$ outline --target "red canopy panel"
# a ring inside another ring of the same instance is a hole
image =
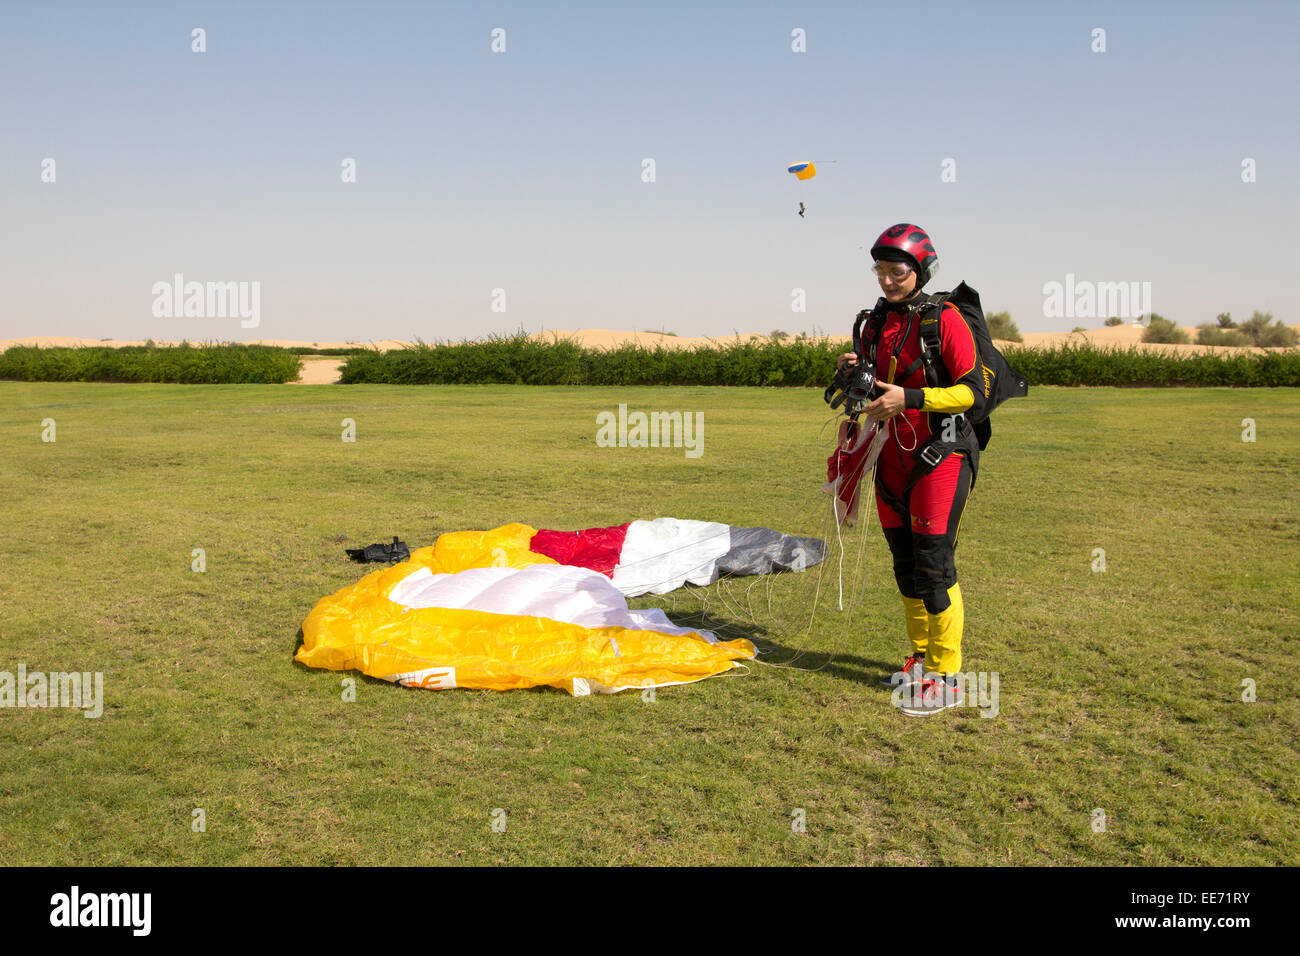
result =
[[[630,522],[618,526],[569,531],[539,530],[530,541],[529,550],[551,558],[561,564],[584,567],[611,577],[619,559]]]

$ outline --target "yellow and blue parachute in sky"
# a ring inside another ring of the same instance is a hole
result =
[[[739,528],[717,523],[665,518],[574,532],[540,531],[524,524],[440,535],[435,545],[413,551],[409,561],[375,571],[317,603],[302,625],[304,639],[295,659],[314,669],[353,670],[408,686],[441,689],[460,687],[501,690],[549,685],[578,696],[693,682],[728,671],[755,657],[755,646],[745,638],[722,642],[711,633],[674,625],[661,609],[629,609],[627,596],[666,592],[688,583],[705,585],[723,576],[802,570],[823,560],[827,549],[821,539],[796,537],[764,528]]]
[[[817,172],[815,164],[811,161],[803,161],[788,165],[787,172],[794,175],[798,181],[802,182],[814,178]],[[805,205],[803,201],[802,187],[799,191],[799,207],[798,214],[802,219],[805,214]]]

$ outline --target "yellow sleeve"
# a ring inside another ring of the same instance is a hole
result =
[[[973,406],[974,397],[970,387],[964,384],[956,384],[945,388],[925,388],[921,390],[924,398],[922,410],[926,412],[964,412]]]

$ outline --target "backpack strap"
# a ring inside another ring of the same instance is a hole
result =
[[[881,500],[906,523],[910,515],[910,492],[920,480],[931,472],[951,454],[957,451],[965,453],[972,465],[971,489],[975,484],[979,467],[979,447],[974,441],[974,429],[964,417],[955,442],[941,442],[936,435],[922,445],[915,455],[913,467],[905,483],[900,496],[895,496],[885,486],[877,473],[875,484],[876,491]]]
[[[852,330],[852,343],[853,351],[861,357],[863,356],[862,345],[863,339],[862,334],[864,325],[869,319],[871,314],[871,310],[863,309],[857,315]]]
[[[871,310],[864,309],[859,312],[853,327],[853,348],[859,358],[874,367],[876,346],[879,336],[888,300],[881,297]]]
[[[933,431],[930,437],[915,453],[913,466],[903,490],[905,497],[918,481],[936,468],[954,451],[965,451],[971,459],[973,470],[978,470],[979,443],[974,428],[966,414],[957,413],[958,426],[951,440],[942,440],[943,431]],[[951,385],[951,374],[943,361],[940,323],[944,307],[951,293],[936,293],[931,295],[918,311],[923,314],[918,328],[921,344],[921,355],[918,361],[924,364],[927,387],[947,387]],[[914,364],[907,374],[915,368]]]
[[[978,473],[978,464],[979,446],[974,427],[965,416],[958,413],[957,417],[960,422],[953,440],[945,441],[941,439],[942,432],[933,433],[930,438],[917,449],[913,457],[914,464],[903,488],[904,496],[924,477],[936,468],[954,451],[965,451],[972,462],[973,472]]]
[[[952,384],[949,380],[950,375],[943,361],[940,323],[944,305],[948,299],[949,293],[937,293],[930,296],[921,311],[928,313],[933,309],[933,315],[923,315],[920,322],[919,331],[921,343],[921,359],[925,366],[927,387],[946,387]]]
[[[942,360],[942,348],[938,319],[942,312],[942,306],[947,300],[948,293],[938,293],[928,297],[913,310],[921,317],[919,331],[921,342],[921,354],[911,364],[896,375],[897,380],[906,381],[920,366],[925,365],[926,387],[943,387],[949,376]],[[930,318],[926,315],[934,307],[938,307],[934,318]]]

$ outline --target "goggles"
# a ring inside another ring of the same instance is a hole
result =
[[[913,268],[909,263],[884,261],[876,261],[872,267],[872,271],[882,279],[886,278],[896,281],[903,281],[913,272]]]

